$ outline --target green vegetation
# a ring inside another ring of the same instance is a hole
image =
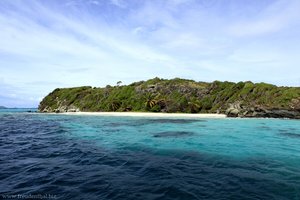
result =
[[[202,113],[225,113],[228,108],[233,105],[237,105],[246,111],[261,108],[270,110],[279,109],[300,111],[300,87],[278,87],[274,85],[264,83],[240,82],[236,83],[215,81],[211,83],[199,82],[177,78],[169,80],[157,78],[146,81],[135,82],[129,85],[121,85],[121,81],[117,82],[117,86],[107,86],[104,88],[93,88],[88,86],[72,88],[60,88],[56,89],[43,99],[39,106],[39,111],[50,112],[61,112],[76,109],[83,111],[117,111],[121,112],[126,111],[163,112]]]

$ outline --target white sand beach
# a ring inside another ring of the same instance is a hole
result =
[[[203,113],[199,114],[179,113],[160,113],[140,112],[66,112],[64,113],[60,113],[58,114],[71,115],[83,115],[102,116],[121,116],[140,117],[155,117],[180,118],[182,117],[187,118],[226,118],[226,115],[224,114],[207,114]]]

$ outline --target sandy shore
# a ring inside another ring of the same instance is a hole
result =
[[[227,116],[224,114],[196,114],[176,113],[162,113],[134,112],[67,112],[65,113],[61,113],[59,114],[70,115],[83,115],[102,116],[121,116],[140,117],[165,117],[169,118],[171,117],[178,118],[182,117],[187,118],[185,117],[192,118],[224,118]]]

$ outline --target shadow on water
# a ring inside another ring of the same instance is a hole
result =
[[[167,119],[164,118],[160,119],[148,119],[143,121],[148,121],[148,123],[167,123],[182,124],[190,123],[201,122],[205,122],[208,120],[196,119]]]
[[[165,138],[172,137],[186,137],[191,136],[195,134],[194,132],[180,131],[164,131],[166,132],[161,132],[153,134],[153,137],[162,138],[167,137]]]
[[[111,122],[103,124],[106,126],[127,126],[142,126],[152,124],[187,124],[201,122],[206,122],[206,120],[194,119],[166,119],[162,118],[160,119],[137,119],[139,120],[134,119],[126,121],[118,122]]]
[[[280,130],[279,135],[287,137],[295,138],[299,138],[300,140],[300,134],[292,132],[294,130]]]
[[[259,126],[256,128],[263,130],[270,130],[272,129],[268,126],[262,125],[263,126]]]

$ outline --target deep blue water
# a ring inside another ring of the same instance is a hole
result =
[[[7,198],[11,195],[33,195],[47,195],[48,199],[189,199],[300,199],[300,120],[264,119],[180,119],[88,116],[73,116],[49,114],[28,113],[23,110],[0,110],[0,198]]]

